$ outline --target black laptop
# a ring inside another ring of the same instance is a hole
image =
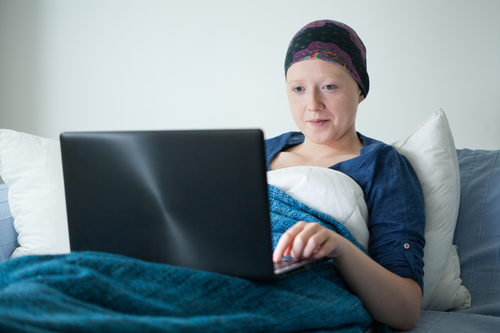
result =
[[[125,132],[65,132],[60,135],[69,233],[71,251],[95,251],[119,254],[154,262],[175,265],[236,276],[249,279],[268,280],[279,278],[314,265],[317,261],[299,261],[286,259],[286,268],[274,267],[272,260],[272,240],[266,176],[264,138],[261,130],[242,130],[131,131]]]

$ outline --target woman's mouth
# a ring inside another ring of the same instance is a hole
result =
[[[328,123],[328,120],[322,119],[313,119],[315,120],[310,120],[308,121],[311,125],[315,127],[319,127],[323,126],[327,121]]]

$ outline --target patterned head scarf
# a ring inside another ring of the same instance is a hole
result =
[[[318,20],[310,23],[303,27],[292,39],[288,48],[285,60],[285,76],[289,67],[296,62],[308,59],[320,59],[332,62],[344,69],[357,81],[365,98],[369,89],[369,79],[366,67],[366,49],[362,41],[353,29],[342,23],[330,20]]]

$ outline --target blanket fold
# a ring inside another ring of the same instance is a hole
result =
[[[349,293],[333,262],[329,261],[304,272],[299,273],[280,281],[268,283],[250,281],[239,278],[167,265],[146,262],[118,255],[90,252],[77,252],[66,255],[32,256],[11,259],[0,265],[0,331],[17,332],[365,332],[373,321],[358,298]],[[290,225],[306,216],[318,220],[324,217],[292,199],[278,189],[269,187],[271,213],[275,240]],[[332,218],[319,221],[355,242],[343,226]]]

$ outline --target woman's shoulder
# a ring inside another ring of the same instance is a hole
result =
[[[378,140],[368,137],[358,133],[358,136],[363,144],[358,157],[338,164],[330,167],[334,169],[345,173],[355,180],[365,191],[370,192],[373,187],[383,186],[387,185],[388,179],[392,182],[397,180],[406,182],[416,177],[415,173],[409,161],[403,155],[399,153],[395,147]]]
[[[386,153],[392,154],[394,153],[399,154],[395,148],[395,147],[379,140],[366,136],[358,132],[358,136],[363,145],[363,147],[360,151],[361,154],[370,154],[368,153],[375,154],[373,153],[380,154]]]
[[[370,164],[386,163],[394,166],[396,161],[406,165],[410,163],[405,156],[398,152],[398,150],[393,146],[383,142],[363,135],[358,132],[358,136],[363,144],[363,148],[361,148],[360,152],[360,156],[365,156],[365,160],[368,160]]]

